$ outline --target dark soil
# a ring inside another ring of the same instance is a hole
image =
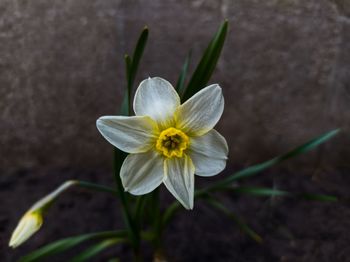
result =
[[[291,262],[323,262],[350,261],[350,208],[348,202],[324,203],[293,198],[274,198],[243,196],[228,194],[220,194],[216,196],[228,207],[242,218],[263,237],[263,244],[258,244],[241,232],[233,222],[207,205],[203,200],[196,200],[194,211],[188,212],[184,211],[179,213],[168,227],[164,243],[169,261],[199,261],[272,262],[276,261]],[[68,179],[79,179],[106,184],[114,184],[110,174],[82,172],[67,169],[48,172],[24,171],[0,176],[0,199],[1,203],[0,224],[0,262],[15,261],[21,256],[45,244],[60,238],[83,233],[122,228],[122,222],[118,202],[111,197],[102,193],[92,193],[86,190],[74,189],[62,196],[46,216],[43,228],[29,241],[17,249],[13,250],[7,247],[11,232],[21,216],[32,203]],[[349,196],[350,177],[347,172],[339,172],[320,170],[294,174],[283,170],[275,170],[244,181],[244,185],[257,186],[274,186],[278,188],[298,192],[327,193],[345,197]],[[109,257],[120,257],[122,261],[131,261],[130,249],[126,246],[122,245],[105,251],[96,261],[108,261]],[[67,261],[70,256],[77,254],[77,249],[60,257],[47,261]],[[205,179],[197,178],[197,187],[201,187],[220,177]],[[149,246],[144,246],[146,261],[151,261],[151,250]],[[172,200],[169,194],[163,189],[164,206]]]

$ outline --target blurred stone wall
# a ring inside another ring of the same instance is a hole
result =
[[[150,27],[150,38],[138,77],[137,82],[149,76],[162,76],[174,84],[189,49],[193,48],[192,71],[209,40],[225,17],[230,21],[230,29],[223,53],[211,82],[217,82],[223,87],[226,103],[224,116],[217,128],[226,136],[230,146],[230,165],[243,165],[260,161],[284,152],[314,136],[333,128],[342,127],[344,131],[341,136],[325,145],[319,151],[305,158],[303,163],[321,161],[326,165],[342,168],[347,166],[350,159],[350,141],[348,132],[350,123],[350,1],[346,0],[180,0],[88,0],[38,0],[34,1],[0,0],[0,170],[8,170],[26,168],[51,167],[101,168],[110,167],[111,147],[98,133],[95,127],[95,121],[100,115],[114,114],[118,111],[125,83],[123,56],[125,52],[131,52],[138,36],[145,24]]]

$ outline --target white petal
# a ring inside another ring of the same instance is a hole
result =
[[[137,153],[144,152],[148,150],[152,147],[154,142],[157,137],[158,129],[156,124],[150,117],[144,116],[135,116],[131,117],[121,116],[103,116],[98,119],[96,123],[98,129],[104,138],[113,145],[123,151],[130,153]]]
[[[194,193],[194,173],[195,169],[193,164],[189,156],[185,155],[181,158],[173,157],[175,158],[169,158],[165,160],[165,169],[166,177],[164,183],[167,188],[180,203],[187,209],[193,209]]]
[[[221,88],[216,84],[207,87],[198,92],[183,104],[179,107],[176,113],[176,117],[177,127],[182,130],[186,133],[190,135],[195,135],[199,136],[204,134],[213,128],[219,120],[223,112],[224,106],[224,100]]]
[[[202,136],[196,137],[191,138],[191,142],[190,147],[189,154],[194,164],[196,170],[195,171],[196,175],[203,176],[213,176],[221,172],[225,168],[226,164],[227,157],[228,151],[228,147],[225,138],[213,129],[206,134]]]
[[[152,191],[156,188],[162,183],[164,176],[164,161],[162,157],[157,153],[153,151],[150,151],[145,153],[133,154],[128,155],[124,161],[120,172],[122,183],[126,191],[130,192],[131,194],[138,195],[146,194]]]
[[[41,214],[29,212],[30,213],[27,213],[22,217],[15,230],[12,234],[9,245],[11,247],[16,248],[27,240],[35,233],[39,230],[42,225],[43,221]]]
[[[135,94],[134,102],[133,106],[136,115],[145,115],[149,116],[158,123],[164,126],[171,124],[176,109],[180,104],[180,99],[177,93],[171,84],[167,81],[163,79],[158,77],[149,78],[141,82]]]

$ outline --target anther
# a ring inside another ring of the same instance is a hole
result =
[[[171,146],[171,142],[172,141],[168,140],[164,142],[164,146],[168,148]]]

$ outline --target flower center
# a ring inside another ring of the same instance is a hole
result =
[[[178,157],[182,157],[183,153],[184,150],[187,149],[189,143],[189,139],[187,135],[183,132],[182,131],[172,127],[161,132],[158,139],[156,143],[156,149],[165,156],[170,158],[174,156]]]

